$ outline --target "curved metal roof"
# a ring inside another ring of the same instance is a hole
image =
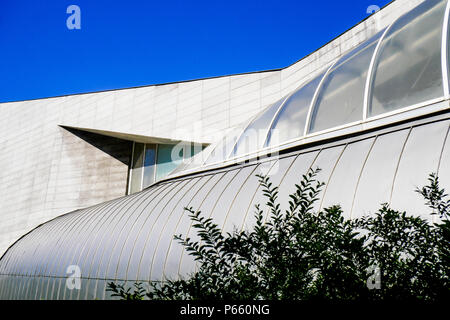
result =
[[[182,208],[193,207],[214,218],[224,231],[231,231],[233,227],[246,228],[254,223],[253,208],[256,203],[265,203],[258,186],[256,173],[269,173],[273,184],[279,186],[281,204],[288,204],[288,194],[294,190],[294,185],[311,166],[323,168],[318,179],[327,183],[318,206],[323,207],[337,203],[341,205],[347,218],[352,218],[375,211],[382,202],[390,202],[392,206],[412,212],[427,213],[421,200],[414,191],[414,187],[426,183],[428,173],[438,171],[446,184],[450,184],[450,140],[448,136],[450,121],[448,112],[436,116],[374,132],[296,151],[275,159],[267,158],[263,161],[243,164],[159,183],[139,193],[66,214],[41,225],[15,243],[4,255],[0,261],[0,299],[101,299],[109,297],[105,291],[106,281],[127,281],[130,286],[134,281],[161,280],[166,277],[175,278],[195,270],[195,262],[172,237],[177,233],[196,239],[187,212]],[[69,290],[66,284],[68,275],[67,270],[70,265],[79,266],[81,273],[81,290]]]

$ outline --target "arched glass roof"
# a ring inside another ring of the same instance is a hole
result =
[[[428,0],[395,21],[388,27],[345,54],[308,81],[301,84],[296,90],[272,104],[250,120],[235,128],[213,147],[203,162],[187,165],[184,170],[202,166],[218,165],[225,161],[246,156],[253,156],[258,152],[268,151],[302,141],[307,138],[335,131],[337,136],[342,132],[338,130],[372,121],[376,119],[409,110],[414,107],[419,108],[425,104],[432,104],[434,100],[448,97],[448,61],[450,54],[447,49],[448,27],[448,6],[445,0]]]

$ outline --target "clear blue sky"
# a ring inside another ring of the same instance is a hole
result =
[[[231,0],[223,1],[158,0],[72,0],[0,0],[0,102],[21,100],[154,84],[280,68],[287,66],[309,54],[368,16],[366,11],[369,5],[385,6],[390,0],[314,1],[286,0]],[[67,7],[73,3],[81,8],[81,30],[70,30],[66,27]]]

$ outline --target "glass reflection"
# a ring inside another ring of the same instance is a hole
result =
[[[147,187],[155,181],[155,172],[156,150],[156,145],[154,144],[146,144],[145,148],[144,167],[143,184],[143,188]]]
[[[306,123],[306,120],[310,105],[315,92],[324,74],[323,72],[322,74],[312,80],[300,88],[289,97],[281,108],[282,108],[274,121],[268,136],[266,144],[268,146],[273,146],[278,145],[286,141],[303,136]]]
[[[141,184],[142,180],[143,161],[144,153],[144,144],[140,143],[135,143],[134,146],[131,174],[130,185],[130,193],[134,193],[140,191],[142,186]]]

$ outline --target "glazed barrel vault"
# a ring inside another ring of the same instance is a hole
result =
[[[316,205],[317,210],[335,204],[341,205],[346,218],[350,219],[374,213],[383,202],[411,214],[429,217],[429,211],[415,189],[426,184],[429,173],[438,173],[443,187],[450,188],[450,125],[448,61],[448,32],[449,10],[448,1],[429,0],[399,18],[371,38],[342,55],[292,92],[227,134],[223,139],[207,148],[171,174],[140,192],[61,215],[34,228],[9,247],[0,260],[0,299],[111,299],[105,289],[108,282],[115,281],[129,286],[136,281],[158,281],[186,276],[197,268],[194,261],[173,238],[179,234],[197,239],[185,207],[191,207],[214,219],[224,232],[251,227],[254,222],[254,205],[265,203],[256,174],[268,174],[273,184],[279,186],[279,200],[283,209],[301,176],[311,168],[322,168],[317,178],[326,184]],[[79,268],[81,283],[80,290],[70,290],[66,283],[72,266]],[[257,131],[256,137],[248,134]]]

